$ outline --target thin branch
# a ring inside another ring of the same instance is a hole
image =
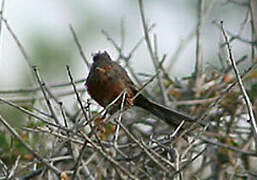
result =
[[[132,99],[133,100],[139,95],[140,95],[144,88],[151,83],[154,79],[158,77],[158,74],[161,72],[159,71],[152,77],[141,87],[140,88],[137,93]]]
[[[203,104],[207,104],[212,102],[216,100],[217,100],[218,97],[211,97],[213,98],[201,99],[186,100],[182,101],[175,101],[171,103],[175,106],[182,105],[192,105]]]
[[[256,152],[250,152],[242,150],[242,149],[231,146],[217,141],[215,142],[209,139],[210,138],[200,137],[200,141],[201,140],[206,143],[213,145],[219,146],[220,147],[225,148],[231,151],[244,155],[249,156],[253,156],[257,157],[257,156]]]
[[[184,165],[170,177],[173,177],[177,174],[181,172],[186,168],[195,160],[199,157],[205,152],[206,152],[207,148],[204,148],[204,149],[197,154],[197,155]]]
[[[202,114],[200,119],[203,120],[208,116],[210,112],[222,99],[226,97],[231,90],[238,84],[238,81],[235,81],[232,83],[224,89],[223,93],[218,97],[217,98],[208,108],[203,115]],[[252,71],[252,70],[256,68],[257,64],[257,62],[256,62],[250,66],[241,76],[242,79],[244,79],[248,73]]]
[[[183,40],[184,41],[181,41],[174,54],[169,58],[168,62],[170,62],[168,66],[167,67],[167,71],[170,73],[175,63],[178,59],[182,52],[189,44],[193,39],[196,34],[197,29],[197,25]],[[203,19],[207,19],[208,16],[210,12],[214,5],[215,0],[210,0],[212,1],[208,1],[208,3],[205,3],[207,6],[203,11],[204,14],[202,16],[206,17]]]
[[[140,141],[131,133],[129,131],[121,122],[120,125],[121,127],[128,136],[129,137],[137,144],[138,144],[141,149],[147,154],[149,158],[155,162],[161,169],[168,173],[169,173],[168,167],[167,169],[162,163],[161,165],[161,163],[158,159],[153,156],[153,154],[152,150],[151,150],[145,146],[146,145],[142,142],[144,141]]]
[[[163,102],[165,106],[166,105],[167,106],[169,101],[168,98],[167,94],[165,90],[164,84],[164,80],[162,76],[163,73],[159,73],[161,74],[157,76],[158,80],[158,84],[160,88],[161,93]],[[161,68],[161,62],[159,62],[158,53],[157,36],[158,35],[154,34],[154,57],[155,55],[154,65],[156,73],[161,70],[160,66]]]
[[[250,119],[250,120],[252,127],[255,138],[255,142],[257,143],[257,127],[251,102],[247,93],[244,87],[243,82],[240,76],[239,71],[234,60],[231,47],[229,42],[228,37],[224,29],[223,25],[223,21],[221,21],[221,27],[224,38],[227,45],[228,54],[230,62],[231,63],[235,73],[237,81],[244,98]]]
[[[34,67],[33,66],[32,59],[28,54],[25,49],[22,45],[18,38],[13,31],[8,23],[6,19],[2,18],[2,19],[4,22],[7,29],[10,33],[17,45],[21,52],[23,56],[30,68]]]
[[[116,104],[118,100],[119,100],[126,90],[125,88],[115,99],[106,106],[103,110],[99,112],[93,117],[92,117],[90,121],[87,121],[87,122],[84,126],[88,125],[93,120],[101,115],[104,111],[107,112],[108,112],[109,109],[114,105],[115,105],[115,102]],[[93,132],[96,128],[96,125],[92,131],[91,129],[91,135]],[[111,116],[107,119],[106,120],[107,123],[109,118],[110,119],[112,116]],[[118,112],[121,110],[117,111]]]
[[[122,119],[123,114],[124,106],[126,102],[126,96],[127,94],[125,90],[122,94],[122,100],[120,109],[119,116],[117,122],[118,122],[116,126],[115,132],[113,140],[114,147],[118,149],[117,146],[118,148],[117,144],[118,146],[118,140],[120,128],[120,124]]]
[[[131,50],[128,56],[129,57],[133,56],[132,55],[145,39],[145,34],[135,45]],[[155,26],[155,24],[151,24],[153,25],[150,25],[147,31],[148,33],[152,31],[152,30]]]
[[[8,168],[4,162],[0,159],[0,165],[2,168],[1,167],[2,173],[5,177],[6,179],[8,175]]]
[[[225,98],[229,93],[238,83],[238,81],[235,81],[228,86],[227,86],[220,96],[218,97],[217,98],[212,104],[208,106],[207,110],[197,119],[196,123],[191,124],[191,128],[190,126],[189,128],[184,130],[179,136],[180,137],[182,137],[189,132],[190,132],[194,129],[197,124],[197,122],[204,122],[204,121],[210,114],[211,110],[217,106],[221,101],[221,100]],[[257,64],[257,62],[256,62],[250,66],[242,75],[241,78],[244,79],[248,73],[252,71],[252,70],[256,68]],[[204,128],[205,130],[208,126],[210,122],[208,121],[205,126]]]
[[[36,66],[34,66],[32,67],[35,74],[36,79],[41,89],[42,94],[43,93],[46,103],[51,114],[51,116],[54,120],[56,124],[60,124],[56,114],[50,101],[46,93],[45,84],[41,78],[39,74],[38,70]]]
[[[100,31],[102,32],[102,34],[106,36],[107,40],[111,42],[114,46],[117,51],[120,52],[121,55],[122,50],[120,46],[114,41],[108,33],[109,32],[107,32],[104,30]]]
[[[77,145],[82,145],[84,144],[83,141],[80,140],[76,138],[77,139],[74,139],[70,137],[66,136],[61,133],[56,132],[45,128],[38,127],[34,129],[27,128],[23,128],[24,130],[35,133],[42,133],[49,134],[57,138],[59,138],[63,140],[64,141],[68,141],[72,143],[79,144]],[[66,131],[68,131],[67,129]]]
[[[6,98],[10,101],[17,103],[22,103],[29,102],[37,100],[43,100],[45,99],[43,95],[41,95],[37,97],[26,96],[20,97],[14,97]],[[74,91],[72,90],[68,90],[63,92],[57,93],[54,95],[58,97],[73,95],[74,93]],[[85,92],[85,88],[84,87],[82,88],[77,89],[78,92]],[[51,97],[48,98],[51,99]]]
[[[73,170],[74,169],[71,179],[73,180],[77,179],[75,178],[77,174],[77,170],[80,168],[78,168],[83,157],[85,152],[85,150],[87,147],[88,141],[85,141],[81,149],[78,157],[74,165],[74,166]]]
[[[157,42],[155,37],[155,46],[156,50],[155,54],[154,51],[150,41],[150,37],[149,36],[147,24],[145,18],[144,10],[143,5],[143,0],[138,0],[139,4],[140,13],[141,17],[141,19],[143,26],[144,33],[145,39],[149,53],[153,63],[155,69],[156,75],[157,73],[158,83],[159,87],[163,95],[163,100],[162,98],[163,103],[167,105],[168,101],[168,100],[165,90],[164,92],[164,87],[163,82],[162,73],[159,73],[160,66],[159,63],[157,55]]]
[[[203,60],[202,43],[202,28],[204,17],[204,0],[198,0],[198,10],[197,8],[198,16],[198,21],[196,33],[196,53],[195,68],[194,72],[195,86],[195,97],[198,98],[200,97],[201,93],[201,86],[202,84],[201,79],[203,68]]]
[[[52,165],[46,160],[41,157],[38,152],[37,152],[28,144],[24,141],[16,131],[15,129],[10,126],[4,118],[0,115],[0,121],[10,132],[23,146],[41,162],[50,169],[59,177],[61,173],[56,167]]]
[[[251,19],[251,34],[252,38],[251,36],[252,41],[253,41],[257,42],[257,1],[255,0],[249,0],[250,2],[249,11],[250,9]],[[251,55],[252,57],[251,58],[253,62],[256,54],[257,46],[257,44],[255,47],[252,43],[251,48]]]
[[[65,114],[63,106],[63,102],[59,102],[60,107],[62,116],[63,118],[64,124],[67,129],[68,129],[68,126],[66,114]]]
[[[78,48],[80,54],[88,69],[90,69],[90,65],[84,53],[81,45],[74,29],[71,24],[69,26],[72,33],[73,38]]]
[[[25,88],[4,90],[0,90],[0,94],[11,94],[28,93],[36,92],[42,89],[39,87],[34,87],[32,88]],[[63,83],[50,84],[49,83],[48,88],[60,88],[65,87],[71,85],[71,83],[69,82],[65,82]],[[73,82],[76,84],[83,83],[85,80],[85,78],[80,79]]]
[[[147,29],[147,24],[145,18],[143,6],[143,0],[138,0],[139,4],[140,13],[143,26],[144,34],[146,42],[150,55],[151,59],[154,60],[155,58],[152,46],[151,45],[150,39]]]
[[[80,97],[75,84],[74,85],[74,81],[70,70],[70,67],[67,65],[66,67],[70,81],[72,85],[74,91],[76,95],[77,101],[78,101],[83,114],[86,121],[88,121],[88,117],[83,105],[83,104]]]
[[[4,12],[5,4],[5,0],[2,0],[0,12],[0,42],[2,38],[2,23]]]
[[[15,172],[18,166],[20,159],[21,156],[19,154],[9,174],[7,180],[10,180],[14,178]]]
[[[0,97],[0,102],[2,102],[19,110],[24,113],[33,117],[36,119],[37,119],[51,126],[66,130],[66,128],[62,126],[51,122],[42,118],[36,114],[30,111],[29,111],[26,109],[7,100],[4,100],[6,99]]]
[[[116,167],[123,173],[131,179],[136,180],[134,179],[138,179],[137,177],[132,174],[126,169],[123,167],[115,160],[107,153],[99,146],[94,142],[84,133],[82,133],[82,134],[86,141],[87,140],[93,147],[93,148],[101,154],[111,163]]]
[[[241,41],[242,42],[253,46],[257,46],[257,41],[251,40],[241,37],[241,32],[240,32],[236,34],[229,31],[226,31],[226,32],[230,37],[229,43],[230,42],[231,42],[236,39],[237,40]],[[214,24],[222,31],[221,27],[218,21],[215,20],[211,22]],[[220,46],[224,46],[227,44],[225,43]]]

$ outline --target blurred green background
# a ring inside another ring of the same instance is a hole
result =
[[[128,52],[142,36],[143,32],[137,1],[125,0],[121,1],[115,0],[86,1],[82,0],[74,1],[56,1],[48,0],[42,1],[36,0],[20,1],[8,0],[5,4],[4,15],[28,53],[33,59],[34,63],[39,66],[41,72],[47,81],[52,82],[63,81],[67,81],[65,65],[71,65],[76,77],[85,77],[88,71],[80,56],[69,29],[69,24],[72,24],[76,31],[87,58],[91,60],[91,53],[101,50],[108,50],[115,59],[117,57],[117,53],[113,47],[106,39],[100,30],[106,30],[116,42],[120,42],[120,24],[123,19],[125,23],[125,48]],[[186,0],[160,1],[148,0],[144,2],[145,4],[145,11],[148,24],[157,24],[153,31],[158,37],[158,46],[160,55],[166,53],[168,57],[165,63],[169,64],[170,58],[175,52],[180,44],[195,28],[197,24],[197,1]],[[208,61],[214,64],[218,61],[217,52],[218,42],[222,37],[220,32],[212,22],[214,20],[224,20],[225,28],[231,32],[236,34],[239,30],[240,25],[246,16],[247,9],[230,3],[224,4],[225,1],[217,0],[213,1],[206,1],[206,3],[214,3],[204,24],[203,29],[203,52],[204,62]],[[0,85],[1,89],[6,88],[15,88],[26,87],[28,83],[31,75],[28,67],[18,48],[4,26],[1,38]],[[195,54],[195,39],[189,42],[170,73],[174,76],[183,76],[192,72]],[[131,63],[137,72],[153,71],[153,67],[146,46],[143,43],[133,56]],[[249,48],[241,43],[234,41],[233,46],[234,57],[238,58],[243,54],[249,53]],[[242,35],[246,38],[250,37],[250,29],[246,29]]]

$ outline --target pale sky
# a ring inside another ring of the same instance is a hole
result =
[[[69,29],[69,24],[73,24],[77,32],[84,33],[81,39],[81,43],[85,50],[85,54],[90,59],[90,53],[100,50],[108,50],[115,58],[117,54],[113,47],[101,33],[102,29],[106,30],[113,38],[119,42],[120,38],[120,20],[125,17],[126,37],[125,42],[127,53],[143,34],[143,30],[138,7],[137,1],[126,0],[122,1],[118,0],[79,0],[75,1],[41,0],[10,0],[5,1],[4,18],[6,18],[21,42],[28,52],[32,49],[31,40],[35,34],[43,34],[53,40],[60,43],[65,39],[72,39],[71,33]],[[180,42],[193,30],[197,23],[196,14],[196,5],[190,0],[177,0],[171,1],[165,0],[161,2],[151,1],[145,1],[145,11],[147,22],[157,24],[153,31],[158,36],[158,46],[160,58],[166,52],[168,56],[168,60],[174,53]],[[221,37],[219,30],[210,22],[215,19],[224,20],[225,26],[228,30],[238,32],[240,24],[245,17],[246,11],[235,6],[221,6],[221,0],[218,0],[214,5],[209,17],[205,21],[203,31],[203,57],[210,60],[215,65],[218,43]],[[0,88],[7,89],[16,87],[20,87],[21,73],[30,73],[28,68],[19,50],[3,24],[0,48]],[[195,39],[193,39],[184,50],[178,61],[173,68],[172,75],[177,76],[187,76],[192,72],[195,52]],[[137,51],[132,60],[132,64],[137,72],[150,72],[154,69],[144,42]],[[74,59],[77,63],[77,77],[84,77],[87,73],[76,47],[72,44]],[[232,45],[235,50],[235,56],[238,57],[249,48],[236,42]],[[82,26],[82,22],[86,24]],[[63,76],[61,74],[56,76]]]

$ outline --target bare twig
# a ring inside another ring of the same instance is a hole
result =
[[[18,97],[9,97],[5,99],[8,99],[10,101],[17,103],[22,103],[29,102],[37,100],[43,100],[45,99],[43,95],[39,95],[38,97],[24,96],[20,97],[16,96]],[[58,97],[73,95],[74,93],[74,91],[72,90],[68,90],[63,92],[58,93],[57,92],[55,96]],[[85,88],[78,88],[77,91],[81,93],[81,92],[85,92]],[[51,97],[48,98],[51,99]]]
[[[45,84],[41,78],[38,71],[36,66],[33,66],[33,70],[35,74],[35,76],[40,87],[43,94],[48,107],[52,117],[54,120],[56,124],[60,124],[56,114],[50,101],[46,93]]]
[[[251,152],[245,151],[241,149],[225,144],[217,141],[216,142],[212,140],[208,139],[210,138],[200,137],[201,140],[206,143],[218,146],[224,148],[226,148],[228,150],[241,154],[248,156],[255,156],[256,158],[257,154],[255,152]]]
[[[4,13],[5,4],[5,0],[2,0],[0,12],[0,41],[2,38],[2,20]]]
[[[88,141],[85,141],[80,151],[79,156],[78,156],[76,161],[74,165],[74,169],[73,167],[74,170],[72,176],[72,178],[70,179],[75,180],[76,178],[76,176],[78,168],[83,157],[85,152],[85,150],[87,147]]]
[[[158,57],[156,56],[155,56],[153,48],[151,44],[149,35],[148,30],[147,24],[145,18],[143,4],[143,0],[138,0],[139,4],[140,13],[143,26],[144,33],[145,39],[149,53],[156,71],[158,79],[158,84],[161,90],[162,90],[163,96],[163,100],[162,100],[166,105],[168,100],[167,97],[167,95],[165,95],[163,84],[162,73],[158,73],[159,69],[160,65],[159,67]],[[157,47],[157,42],[156,45]],[[157,55],[157,52],[156,53]]]
[[[179,171],[181,165],[180,164],[180,159],[179,152],[175,149],[174,148],[175,154],[175,158],[176,156],[175,161],[175,165],[176,171]],[[183,179],[182,176],[182,172],[179,172],[178,176],[177,178],[174,174],[174,179]]]
[[[254,40],[257,41],[257,4],[256,0],[250,0],[250,9],[252,16],[252,20],[253,26],[254,28],[253,27],[254,38],[255,36]]]
[[[155,162],[161,169],[168,173],[169,173],[169,171],[164,165],[163,166],[159,160],[160,158],[161,157],[156,154],[158,153],[156,153],[152,150],[151,150],[147,147],[143,141],[140,141],[131,133],[129,131],[121,122],[120,125],[121,127],[128,136],[129,137],[137,144],[138,144],[141,149],[147,154],[149,158]],[[158,159],[155,157],[158,156]]]
[[[229,85],[222,93],[212,104],[208,106],[208,108],[200,117],[196,122],[203,122],[209,115],[211,110],[219,104],[222,99],[224,99],[235,86],[236,85],[238,84],[238,81],[235,81]],[[256,62],[250,66],[241,77],[243,79],[245,78],[247,74],[253,70],[257,66],[257,62]],[[195,123],[191,125],[191,127],[183,131],[179,136],[180,137],[184,136],[186,134],[195,128],[193,127],[198,123]],[[208,120],[208,124],[207,122],[206,125],[204,129],[206,129],[208,126],[210,122]]]
[[[44,128],[37,127],[36,129],[24,128],[23,129],[30,132],[37,133],[41,133],[50,134],[55,137],[58,138],[62,139],[63,141],[67,141],[78,144],[78,145],[82,145],[84,144],[83,141],[76,139],[72,139],[74,138],[69,137],[57,132]]]
[[[252,41],[253,41],[257,42],[257,4],[256,0],[249,0],[250,2],[250,6],[249,6],[251,17],[251,25]],[[256,54],[257,46],[257,44],[255,47],[252,43],[251,48],[251,54],[252,58],[251,56],[252,62],[254,59]]]
[[[60,107],[62,116],[63,118],[64,124],[67,129],[68,127],[67,118],[65,113],[64,110],[63,106],[63,102],[59,102]]]
[[[163,102],[167,107],[168,104],[168,100],[169,102],[168,98],[164,85],[164,79],[163,79],[161,74],[162,74],[161,72],[160,75],[156,76],[158,77],[158,84],[160,88],[161,93]],[[158,53],[157,36],[158,35],[154,34],[154,57],[155,55],[154,65],[156,73],[161,70],[160,66],[161,68],[161,62],[159,62]]]
[[[237,81],[242,93],[247,107],[250,120],[255,138],[256,144],[257,142],[257,127],[251,102],[244,87],[242,80],[240,76],[239,71],[236,65],[236,63],[233,58],[232,51],[228,38],[223,26],[223,21],[221,21],[221,27],[224,38],[227,45],[228,55],[230,62],[231,63],[235,73]]]
[[[203,66],[202,41],[202,26],[204,18],[204,1],[202,0],[198,0],[198,10],[197,8],[198,16],[198,21],[196,33],[196,53],[195,68],[194,72],[195,84],[195,97],[198,98],[200,97],[201,93],[201,84],[202,86],[201,77],[202,73],[203,69],[202,70]]]
[[[145,40],[145,34],[135,45],[131,50],[129,53],[128,57],[131,57],[132,55],[143,41]],[[150,25],[147,31],[148,33],[152,31],[151,30],[155,27],[155,24],[151,24],[153,25]]]
[[[88,121],[88,117],[83,105],[83,104],[80,97],[78,92],[76,88],[76,84],[75,86],[74,82],[70,69],[71,68],[67,65],[66,67],[70,81],[73,87],[73,89],[76,95],[77,100],[79,103],[81,109],[83,113],[85,120]]]
[[[70,23],[70,26],[69,26],[72,33],[72,35],[77,46],[80,54],[88,69],[90,69],[90,65],[84,53],[81,45],[74,29]]]
[[[32,58],[30,57],[21,43],[18,38],[13,31],[8,23],[6,19],[2,18],[2,19],[4,22],[7,29],[8,30],[15,41],[23,56],[30,68],[32,68],[33,67]]]
[[[28,93],[36,92],[42,89],[39,87],[34,87],[32,88],[26,88],[14,89],[0,90],[0,94],[11,94]],[[62,83],[50,84],[49,83],[48,88],[60,88],[65,87],[71,85],[71,83],[69,82],[64,82],[66,83]],[[80,79],[73,82],[76,84],[83,83],[85,80],[85,78]]]
[[[51,115],[56,123],[57,125],[58,123],[58,119],[55,113],[48,97],[47,96],[45,90],[48,88],[45,85],[45,83],[41,83],[41,80],[37,71],[36,67],[33,63],[32,59],[25,50],[25,49],[13,31],[9,25],[7,21],[8,20],[3,19],[8,30],[16,43],[22,54],[25,60],[31,71],[33,71],[35,76],[32,77],[37,79],[36,80],[39,84],[42,92],[46,101],[48,107],[51,113]]]
[[[122,52],[122,50],[120,46],[112,39],[108,33],[109,32],[107,32],[104,30],[100,31],[102,32],[102,34],[106,36],[108,41],[110,41],[114,46],[117,51],[118,49],[118,52]]]
[[[116,126],[115,132],[113,140],[114,147],[118,150],[118,140],[120,128],[120,124],[122,119],[123,114],[123,110],[126,102],[126,96],[127,94],[125,90],[122,95],[122,100],[120,109],[119,116],[117,122],[118,122]]]
[[[255,40],[256,41],[248,39],[247,39],[243,37],[241,37],[241,33],[240,32],[236,34],[229,31],[226,31],[227,34],[231,37],[229,41],[230,42],[231,42],[236,39],[244,43],[248,44],[252,46],[257,46],[257,41]],[[219,22],[215,20],[211,22],[214,24],[222,31],[219,23],[217,23]],[[225,43],[223,44],[221,45],[224,46],[227,44]]]
[[[6,179],[8,175],[8,168],[4,162],[0,159],[0,165],[2,168],[1,169],[2,173],[5,177]]]
[[[153,49],[151,44],[149,35],[147,29],[147,24],[145,18],[143,6],[143,0],[138,0],[139,4],[140,13],[143,26],[144,33],[147,46],[152,60],[154,60],[155,59]]]
[[[177,171],[170,177],[174,177],[176,174],[181,172],[186,168],[195,160],[203,154],[207,149],[208,148],[205,148],[201,151],[194,157],[188,162],[184,165]]]
[[[8,176],[7,180],[10,180],[14,178],[15,172],[18,166],[20,159],[21,156],[19,155],[16,160]]]
[[[85,139],[86,140],[93,146],[95,150],[99,152],[101,154],[116,167],[123,173],[129,177],[131,179],[138,179],[137,177],[132,174],[126,169],[123,167],[115,160],[107,153],[99,146],[95,143],[84,133],[82,133],[82,134]]]
[[[50,169],[59,177],[61,173],[56,167],[52,165],[47,161],[40,156],[31,146],[24,141],[16,131],[15,129],[10,126],[4,118],[0,115],[0,121],[10,132],[28,151],[32,154],[41,162]]]
[[[27,114],[45,123],[54,127],[61,128],[59,129],[63,129],[65,130],[66,128],[62,126],[51,122],[42,118],[36,114],[30,111],[29,111],[22,107],[0,97],[0,102],[2,102],[15,108],[26,114]]]
[[[218,97],[212,97],[214,98],[200,99],[189,100],[181,101],[175,101],[171,103],[175,105],[175,106],[180,105],[190,105],[205,104],[210,103],[216,100]]]
[[[148,149],[150,151],[151,155],[152,156],[156,157],[156,160],[158,160],[158,163],[161,163],[161,161],[165,163],[166,167],[167,165],[169,169],[175,170],[175,168],[173,164],[174,163],[172,163],[167,159],[159,154],[153,150],[153,148],[148,147],[146,143],[141,139],[140,140],[142,141],[140,141],[145,149]]]
[[[196,34],[196,33],[198,26],[197,26],[183,39],[185,40],[181,41],[174,54],[170,57],[168,61],[170,62],[167,68],[167,71],[170,72],[172,70],[173,66],[178,59],[180,55],[185,48],[193,39]],[[204,4],[208,6],[204,9],[203,9],[202,13],[205,13],[201,16],[206,18],[203,19],[207,19],[208,16],[212,8],[215,1],[216,0],[210,0],[212,1],[207,1],[209,2]],[[198,13],[200,13],[199,11],[198,9]],[[199,6],[198,7],[199,9]]]
[[[133,100],[139,95],[140,95],[144,88],[151,83],[154,79],[158,77],[158,74],[161,72],[159,71],[152,77],[139,89],[137,93],[132,99]]]

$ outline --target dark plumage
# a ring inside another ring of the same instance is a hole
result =
[[[127,73],[124,68],[117,63],[111,60],[111,59],[107,52],[95,54],[93,58],[93,63],[86,81],[86,85],[89,93],[94,100],[98,102],[101,106],[105,107],[109,104],[125,89],[127,93],[126,99],[126,103],[125,107],[129,108],[134,105],[142,108],[148,111],[163,120],[167,123],[172,126],[176,126],[180,124],[184,120],[187,122],[196,122],[193,118],[185,114],[169,108],[154,102],[146,98],[144,95],[140,94],[134,99],[133,98],[137,93],[138,91],[136,87],[129,77]],[[119,100],[112,109],[111,112],[112,113],[118,110],[121,100]]]

